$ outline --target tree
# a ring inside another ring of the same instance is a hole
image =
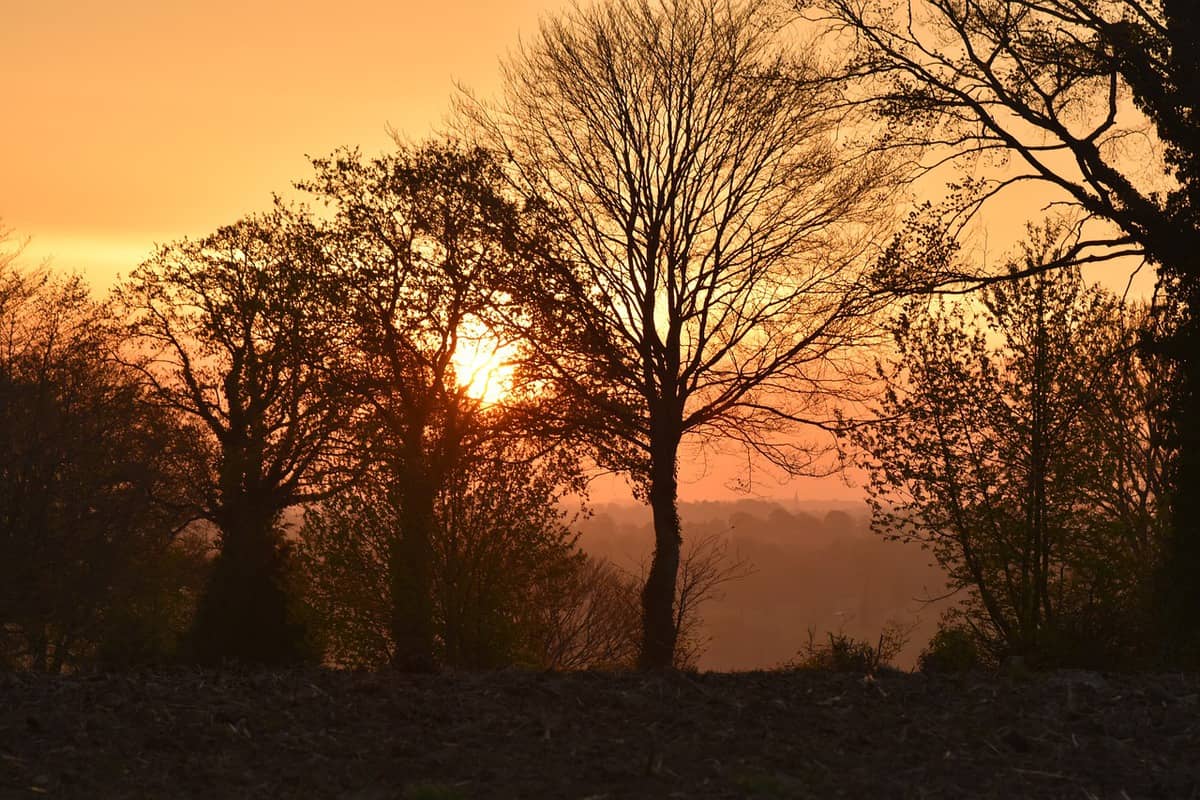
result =
[[[1063,265],[1105,261],[1121,255],[1143,255],[1157,264],[1161,297],[1148,340],[1166,360],[1172,451],[1172,543],[1164,557],[1161,598],[1173,632],[1200,647],[1200,500],[1193,488],[1200,478],[1200,419],[1193,413],[1200,391],[1200,322],[1200,274],[1195,257],[1200,241],[1200,68],[1194,55],[1200,45],[1200,24],[1188,0],[918,0],[897,4],[865,4],[848,0],[821,0],[826,21],[858,45],[848,74],[868,81],[863,95],[893,123],[894,145],[933,150],[933,163],[974,164],[989,155],[1005,160],[1008,171],[972,187],[958,219],[965,220],[985,202],[1019,183],[1034,182],[1056,189],[1054,201],[1077,206],[1089,232],[1061,256]],[[1163,154],[1138,148],[1147,117],[1155,129]],[[918,274],[916,282],[924,288],[964,277],[953,269],[946,275]],[[1160,177],[1147,177],[1146,162],[1159,163]],[[1096,227],[1094,220],[1108,221],[1116,227]],[[1059,264],[1037,264],[1035,269],[1052,269]]]
[[[340,327],[348,345],[337,365],[338,385],[367,409],[363,436],[373,445],[366,456],[384,465],[398,514],[387,541],[388,587],[393,611],[389,632],[396,667],[421,670],[435,667],[435,577],[437,505],[453,476],[507,425],[508,409],[472,396],[455,360],[463,347],[504,348],[490,324],[492,309],[505,302],[496,279],[523,258],[518,249],[521,207],[503,192],[502,171],[492,156],[482,149],[462,149],[451,143],[433,143],[417,148],[400,147],[394,154],[367,160],[355,151],[339,151],[329,158],[314,160],[315,177],[300,186],[329,207],[333,215],[323,234]]]
[[[166,568],[180,558],[175,539],[191,518],[188,512],[187,438],[175,416],[149,405],[137,373],[112,357],[119,344],[117,325],[91,297],[79,278],[23,271],[0,259],[0,663],[53,672],[97,663],[120,641],[126,662],[169,658],[186,609],[187,578]]]
[[[580,558],[560,505],[565,479],[555,462],[512,459],[512,442],[493,442],[455,463],[442,482],[435,500],[430,534],[433,656],[437,664],[476,669],[518,664],[555,667],[575,665],[543,663],[545,628],[540,598],[578,569]],[[327,629],[330,659],[339,665],[379,667],[396,663],[395,651],[400,644],[393,639],[392,552],[396,533],[404,534],[403,488],[385,463],[379,463],[353,487],[306,511],[301,555],[311,582],[312,601]]]
[[[884,535],[929,546],[956,590],[966,590],[965,617],[994,657],[1016,654],[1041,663],[1101,666],[1113,658],[1139,657],[1137,632],[1145,630],[1145,591],[1162,542],[1162,439],[1160,422],[1150,413],[1148,377],[1135,353],[1134,319],[1116,297],[1082,284],[1077,269],[1051,275],[1034,267],[1062,255],[1053,227],[1037,232],[1021,262],[1009,264],[1009,274],[1028,274],[983,290],[977,316],[964,303],[927,308],[912,302],[894,325],[898,362],[883,373],[886,387],[876,423],[852,429],[852,440],[862,451],[861,463],[869,472],[874,528]]]
[[[533,349],[529,367],[563,402],[560,428],[591,443],[601,466],[627,474],[655,514],[655,550],[643,593],[642,667],[670,666],[678,633],[673,606],[680,555],[677,479],[680,447],[686,442],[733,440],[796,473],[812,467],[816,449],[779,436],[786,429],[823,419],[823,402],[846,378],[845,345],[861,339],[875,305],[857,281],[872,217],[881,204],[886,166],[881,160],[851,158],[826,95],[817,84],[794,79],[813,70],[793,67],[782,53],[782,26],[757,4],[712,3],[701,0],[615,0],[550,18],[504,69],[505,93],[496,108],[466,101],[461,105],[480,135],[514,159],[517,182],[546,220],[542,259],[508,289],[524,311],[508,322]]]
[[[290,608],[287,587],[287,548],[279,528],[280,516],[287,508],[319,499],[331,490],[330,457],[352,410],[345,399],[328,389],[326,366],[339,345],[315,324],[326,316],[319,308],[327,300],[320,282],[322,257],[310,222],[303,215],[278,208],[270,213],[245,219],[196,241],[184,240],[160,248],[115,294],[128,324],[130,349],[159,406],[182,415],[206,436],[200,513],[219,530],[220,548],[196,618],[193,635],[196,657],[206,662],[229,658],[268,663],[285,662],[305,657],[307,644]]]

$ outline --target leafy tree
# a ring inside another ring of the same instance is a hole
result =
[[[886,388],[875,423],[851,430],[869,474],[875,529],[884,535],[929,546],[955,589],[966,590],[965,617],[994,657],[1016,654],[1046,663],[1102,663],[1110,657],[1129,657],[1145,624],[1144,591],[1161,543],[1162,441],[1160,421],[1148,412],[1149,375],[1135,354],[1135,319],[1116,297],[1083,284],[1076,269],[1052,276],[1034,267],[1061,255],[1053,227],[1037,231],[1021,262],[1009,264],[1010,274],[1029,274],[983,290],[978,311],[966,304],[909,305],[894,327],[898,362],[882,374]]]
[[[521,208],[504,193],[501,166],[484,150],[434,143],[369,160],[352,150],[314,161],[315,177],[300,185],[329,208],[333,217],[322,232],[339,327],[347,344],[337,365],[338,386],[367,410],[362,421],[366,458],[386,471],[386,491],[397,514],[385,543],[391,616],[388,634],[396,667],[427,670],[436,664],[435,565],[437,557],[438,503],[465,465],[516,416],[511,409],[474,398],[455,358],[463,347],[504,349],[490,323],[493,308],[506,302],[498,278],[520,262]]]
[[[1161,297],[1149,338],[1155,351],[1164,356],[1172,450],[1172,532],[1164,558],[1160,597],[1174,633],[1200,650],[1200,497],[1193,489],[1200,479],[1200,418],[1195,413],[1200,375],[1199,271],[1195,255],[1200,245],[1200,69],[1195,55],[1200,44],[1200,21],[1190,0],[919,0],[894,4],[823,0],[818,5],[856,53],[849,74],[867,80],[863,92],[851,95],[874,103],[892,125],[894,147],[932,148],[931,165],[952,161],[971,168],[990,156],[1004,166],[995,178],[969,187],[955,210],[963,222],[979,207],[1017,184],[1033,182],[1055,189],[1054,202],[1072,204],[1082,212],[1082,233],[1059,263],[1074,264],[1108,260],[1121,255],[1143,255],[1157,264]],[[914,278],[921,287],[963,277],[956,269],[931,275],[918,258]],[[1148,117],[1164,152],[1139,148]],[[1051,269],[1057,264],[1036,264],[1034,269]]]
[[[196,657],[206,662],[229,658],[268,663],[290,661],[306,656],[304,634],[288,606],[286,547],[279,526],[282,511],[320,498],[330,491],[329,451],[336,448],[350,410],[346,399],[328,390],[325,368],[338,344],[314,323],[323,318],[322,255],[305,216],[279,209],[267,214],[248,218],[197,241],[184,240],[162,247],[115,293],[128,323],[130,346],[159,406],[183,416],[206,436],[199,512],[218,529],[220,547],[192,631]]]
[[[97,663],[120,641],[127,661],[170,658],[187,612],[187,576],[164,568],[186,558],[172,543],[188,521],[187,438],[174,415],[148,404],[137,373],[114,360],[118,328],[78,278],[22,271],[13,262],[0,265],[0,663],[53,672]]]
[[[430,534],[432,627],[435,663],[467,668],[488,668],[516,663],[556,666],[542,663],[544,618],[539,600],[565,574],[573,573],[580,558],[560,507],[563,478],[554,462],[512,459],[509,443],[476,451],[453,466],[435,499]],[[403,535],[405,490],[396,483],[402,479],[381,462],[352,488],[306,511],[301,558],[310,577],[311,601],[327,629],[331,661],[343,665],[379,667],[395,663],[391,563],[393,543],[398,531]]]
[[[719,440],[737,442],[796,473],[812,468],[816,449],[781,434],[824,418],[824,402],[846,376],[845,346],[862,338],[875,305],[862,288],[857,270],[881,196],[886,168],[882,160],[853,160],[837,137],[839,119],[818,83],[793,80],[798,71],[782,55],[780,23],[759,5],[699,0],[615,0],[551,17],[505,68],[506,93],[494,109],[466,101],[461,107],[483,137],[512,156],[517,182],[547,221],[540,260],[508,289],[524,313],[510,316],[509,324],[532,349],[530,368],[564,402],[550,421],[590,444],[602,466],[626,474],[654,511],[655,551],[643,592],[642,667],[669,667],[678,635],[674,603],[680,558],[677,472],[681,445]]]
[[[435,655],[438,663],[456,667],[481,668],[518,664],[558,670],[632,668],[636,662],[640,626],[639,577],[579,551],[561,510],[563,487],[572,484],[553,463],[512,462],[511,453],[485,452],[460,464],[435,502],[433,585]],[[330,661],[343,666],[380,667],[394,662],[391,636],[388,567],[389,543],[404,518],[397,504],[402,494],[388,487],[395,477],[379,468],[354,487],[306,511],[300,556],[309,581],[310,600],[324,629]],[[710,536],[695,540],[684,552],[676,604],[680,632],[674,666],[693,668],[705,645],[699,634],[701,605],[717,596],[721,585],[749,573],[744,561],[730,558],[725,540]]]

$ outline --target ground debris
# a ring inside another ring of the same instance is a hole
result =
[[[321,670],[219,671],[180,669],[128,674],[58,676],[0,673],[0,797],[350,798],[687,797],[698,798],[915,798],[1200,797],[1200,680],[1197,676],[1055,673],[1017,680],[1004,676],[846,675],[793,671],[728,674],[553,674],[515,670],[429,675],[342,673]]]

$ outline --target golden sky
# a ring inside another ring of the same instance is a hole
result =
[[[0,127],[0,218],[20,235],[33,237],[27,255],[38,260],[51,256],[55,268],[82,271],[99,290],[148,254],[153,243],[206,232],[270,204],[271,196],[307,174],[306,154],[321,155],[340,145],[359,145],[370,152],[388,147],[388,125],[417,140],[442,125],[455,80],[489,94],[497,85],[499,59],[517,43],[520,32],[533,33],[540,14],[565,6],[565,0],[438,0],[325,0],[0,0],[0,99],[5,121]]]
[[[443,126],[456,80],[487,96],[497,89],[500,58],[537,27],[539,16],[567,7],[569,0],[167,0],[0,0],[0,222],[31,239],[25,262],[48,260],[54,268],[82,272],[99,292],[147,256],[154,244],[207,233],[246,214],[269,206],[272,196],[308,174],[306,154],[321,155],[340,145],[358,145],[370,153],[389,147],[388,126],[417,141]],[[717,457],[712,464],[684,463],[684,496],[730,496],[725,484],[742,470],[735,459]],[[762,494],[790,496],[798,484],[807,496],[854,497],[859,493],[834,480],[778,484],[763,475]]]
[[[487,96],[499,88],[499,59],[536,30],[539,16],[566,8],[570,0],[333,0],[0,0],[0,95],[5,121],[0,127],[0,221],[31,239],[25,262],[49,259],[53,268],[81,272],[101,292],[150,253],[154,243],[202,235],[245,214],[268,207],[272,196],[308,173],[306,154],[321,155],[340,145],[357,145],[370,152],[389,148],[388,126],[417,141],[443,126],[456,80]],[[692,498],[736,497],[727,484],[741,471],[737,458],[683,464],[683,496]],[[780,484],[763,474],[756,493],[784,496],[858,497],[838,480]],[[605,499],[627,495],[619,480],[598,491]]]

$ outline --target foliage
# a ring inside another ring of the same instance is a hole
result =
[[[519,663],[542,665],[547,649],[547,595],[581,564],[559,508],[561,479],[553,464],[505,461],[500,452],[491,452],[460,463],[436,499],[431,540],[435,657],[439,665],[466,668],[487,668]],[[301,559],[310,580],[310,602],[316,608],[329,644],[327,659],[336,665],[381,667],[394,662],[388,563],[390,542],[405,533],[402,499],[387,469],[370,470],[356,486],[306,511]]]
[[[102,636],[90,660],[91,664],[103,670],[124,670],[175,663],[188,657],[187,638],[211,564],[211,545],[207,537],[196,525],[177,536],[150,559],[136,564],[137,574],[131,581],[133,592],[121,603],[110,608],[105,616]]]
[[[1116,297],[1084,285],[1076,271],[1052,276],[1032,269],[1032,276],[989,287],[980,294],[978,311],[965,304],[909,305],[894,324],[898,361],[880,373],[885,387],[875,423],[851,429],[850,437],[863,454],[858,463],[869,472],[874,528],[884,536],[923,543],[947,571],[952,588],[966,591],[965,610],[993,659],[1016,654],[1044,664],[1090,664],[1099,658],[1128,658],[1138,645],[1130,640],[1143,630],[1148,575],[1160,548],[1163,446],[1160,421],[1152,415],[1153,390],[1147,365],[1134,354],[1137,319]],[[1026,270],[1055,256],[1055,227],[1038,231],[1014,271]]]
[[[435,664],[435,587],[439,518],[437,505],[489,441],[500,435],[513,436],[513,427],[528,413],[516,403],[491,405],[470,394],[470,376],[460,375],[460,351],[485,349],[495,355],[507,345],[490,322],[493,310],[509,300],[499,289],[499,278],[524,259],[519,232],[523,221],[518,204],[503,193],[503,173],[493,156],[481,149],[434,142],[415,148],[400,145],[394,153],[368,160],[352,149],[337,151],[328,158],[314,160],[315,176],[299,186],[328,207],[332,216],[321,228],[331,294],[337,298],[326,324],[344,344],[333,373],[341,390],[364,408],[357,434],[363,445],[360,462],[382,471],[391,510],[400,516],[388,523],[386,538],[377,544],[387,569],[387,592],[391,605],[389,634],[396,666],[426,670]],[[527,394],[513,386],[513,400]]]
[[[218,529],[220,548],[197,612],[192,642],[195,657],[206,662],[230,658],[269,663],[302,660],[308,651],[304,632],[292,615],[287,589],[287,549],[279,529],[280,514],[287,508],[319,498],[330,489],[329,450],[335,447],[351,410],[344,398],[326,388],[326,365],[336,346],[314,323],[326,298],[317,279],[322,259],[307,218],[278,207],[272,213],[244,219],[197,241],[184,240],[162,247],[136,270],[115,296],[128,323],[130,362],[140,370],[160,407],[184,416],[206,439],[197,485],[204,494],[198,511]]]
[[[546,422],[587,443],[602,466],[626,475],[655,513],[655,549],[643,593],[643,667],[669,667],[678,633],[673,608],[680,557],[677,470],[683,442],[731,441],[796,473],[810,470],[819,446],[784,435],[826,413],[825,401],[853,367],[844,346],[865,336],[874,304],[857,272],[886,196],[887,163],[881,158],[855,158],[838,125],[847,122],[819,80],[813,65],[796,66],[783,55],[780,20],[761,4],[676,0],[614,0],[552,17],[505,67],[504,97],[494,109],[467,100],[460,104],[477,134],[514,159],[515,182],[545,219],[544,254],[507,288],[527,313],[505,320],[531,348],[530,371],[567,401]]]
[[[1035,265],[1038,270],[1139,255],[1156,264],[1159,281],[1153,323],[1145,326],[1145,344],[1159,359],[1170,457],[1169,480],[1175,490],[1163,498],[1171,510],[1172,525],[1164,546],[1155,593],[1162,646],[1176,658],[1200,655],[1200,507],[1193,488],[1200,476],[1200,417],[1194,413],[1200,386],[1200,272],[1195,255],[1200,249],[1200,116],[1197,112],[1199,24],[1192,0],[925,0],[896,4],[825,0],[816,4],[834,36],[851,44],[850,96],[870,104],[889,125],[892,147],[919,150],[929,169],[952,163],[977,176],[981,162],[996,167],[976,185],[938,222],[959,229],[985,204],[1017,185],[1035,182],[1053,192],[1052,203],[1073,205],[1080,213],[1075,243],[1052,264]],[[1003,277],[950,268],[923,274],[918,261],[912,262],[917,287],[968,277],[986,282]],[[1158,142],[1144,134],[1152,126]]]
[[[918,669],[924,673],[959,673],[979,669],[987,663],[974,632],[964,625],[941,625],[926,647],[918,657]]]
[[[118,342],[116,326],[78,278],[22,271],[12,262],[0,265],[0,483],[0,663],[42,671],[75,669],[108,661],[111,651],[123,648],[131,661],[160,661],[172,657],[185,621],[190,576],[176,566],[197,565],[172,544],[176,534],[189,521],[188,437],[173,414],[148,404],[137,374],[111,357]]]
[[[827,632],[827,642],[817,642],[815,629],[809,628],[807,640],[795,659],[784,666],[789,669],[812,670],[832,672],[848,672],[873,675],[882,668],[887,668],[907,644],[909,631],[897,623],[888,623],[881,632],[876,643],[856,639],[843,632]]]

